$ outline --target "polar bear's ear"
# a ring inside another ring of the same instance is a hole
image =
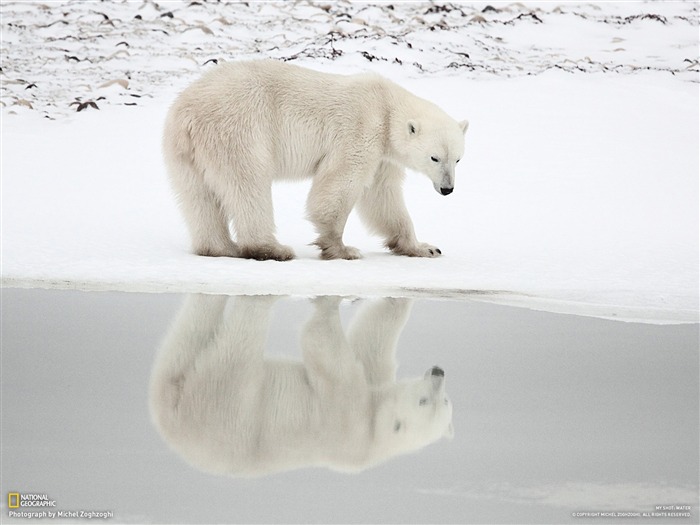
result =
[[[407,128],[409,133],[409,135],[416,135],[418,132],[418,125],[416,121],[410,120],[409,120],[407,124]]]
[[[463,133],[464,134],[465,134],[469,126],[469,122],[466,120],[464,120],[458,123]]]

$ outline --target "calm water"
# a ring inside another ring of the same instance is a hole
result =
[[[28,523],[9,512],[76,511],[111,512],[110,523],[620,523],[698,523],[699,407],[698,325],[654,326],[544,313],[469,301],[361,299],[252,298],[2,289],[2,523]],[[8,493],[35,494],[55,502],[55,507],[8,508]],[[690,517],[605,517],[604,513],[670,513],[656,506],[690,506]],[[392,432],[414,432],[399,440]],[[67,522],[87,522],[85,518],[68,517]],[[429,373],[437,364],[445,374]]]

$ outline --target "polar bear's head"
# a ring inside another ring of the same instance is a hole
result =
[[[464,135],[469,125],[467,121],[458,122],[446,115],[438,108],[434,108],[429,114],[408,119],[405,123],[403,161],[408,168],[424,174],[431,180],[436,191],[443,195],[449,195],[454,189],[456,164],[462,159],[464,151]]]
[[[387,395],[378,409],[375,430],[378,440],[385,448],[388,456],[409,452],[422,448],[444,437],[452,438],[454,434],[452,423],[452,404],[445,392],[444,371],[438,367],[431,367],[422,378],[397,383]]]

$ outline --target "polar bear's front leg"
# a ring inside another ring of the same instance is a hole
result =
[[[309,319],[302,330],[301,345],[309,380],[318,393],[329,388],[333,391],[339,391],[341,385],[364,384],[365,380],[365,374],[363,365],[351,348],[342,326],[339,308],[343,297],[335,296],[320,296],[313,299],[314,309],[313,316]],[[353,399],[346,402],[352,403]]]
[[[347,332],[347,339],[356,356],[363,364],[368,383],[377,386],[395,382],[397,364],[395,356],[398,340],[409,318],[413,301],[406,298],[383,298],[365,302],[352,320]]]
[[[442,253],[440,249],[427,243],[418,242],[415,235],[413,224],[406,208],[404,201],[402,188],[403,170],[389,163],[382,163],[377,173],[374,183],[364,191],[358,202],[358,212],[365,225],[374,233],[381,235],[385,238],[385,244],[394,254],[416,257],[438,257]]]

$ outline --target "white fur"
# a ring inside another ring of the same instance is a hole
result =
[[[165,440],[192,465],[206,472],[244,476],[260,475],[302,467],[321,466],[342,471],[360,471],[398,454],[414,451],[452,433],[452,407],[445,393],[444,378],[427,373],[423,378],[396,382],[395,347],[412,305],[406,299],[383,299],[369,302],[357,313],[346,337],[342,329],[338,308],[341,298],[316,298],[315,312],[302,331],[303,362],[265,358],[263,354],[270,310],[276,298],[268,296],[235,297],[196,295],[189,297],[157,357],[152,372],[150,401],[153,420]]]
[[[349,212],[356,206],[368,229],[384,237],[386,245],[396,254],[432,257],[441,254],[437,248],[417,241],[402,195],[401,186],[405,167],[427,174],[437,191],[447,194],[454,186],[454,167],[463,153],[467,122],[456,122],[435,105],[374,74],[344,76],[322,73],[273,60],[219,64],[185,90],[173,104],[166,121],[163,146],[166,164],[189,229],[195,254],[285,260],[295,257],[292,249],[277,243],[270,186],[275,179],[314,178],[307,202],[307,213],[319,235],[316,242],[323,258],[359,259],[359,250],[343,244],[342,237]],[[237,243],[233,242],[228,226],[233,222]]]

